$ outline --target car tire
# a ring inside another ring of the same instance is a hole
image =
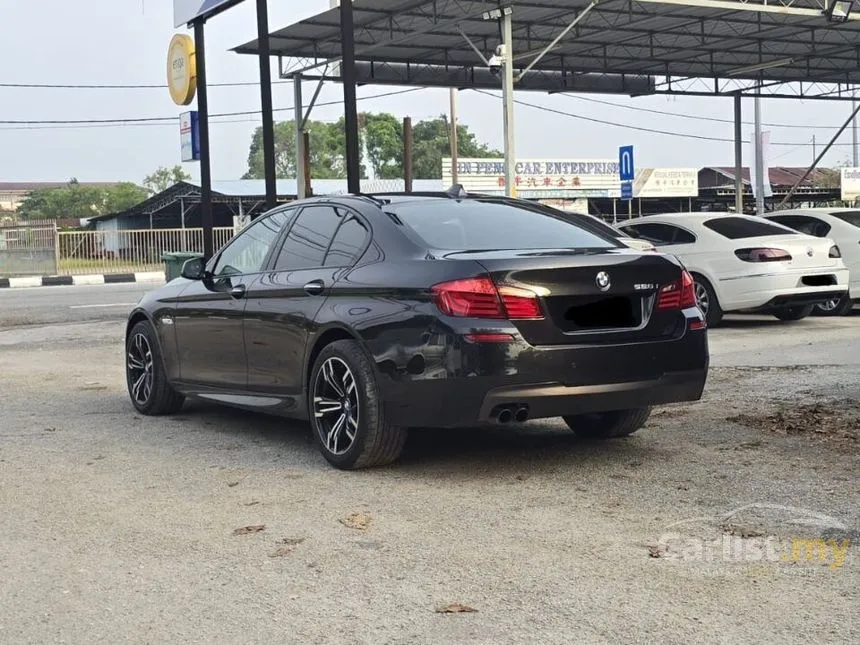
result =
[[[721,322],[724,314],[712,285],[705,277],[697,273],[691,273],[694,280],[694,289],[696,293],[696,300],[705,315],[707,327],[715,327]],[[707,306],[703,306],[706,302]]]
[[[830,317],[847,315],[851,313],[854,303],[848,294],[844,294],[841,298],[833,299],[827,303],[815,304],[812,314],[818,316],[828,316]]]
[[[797,321],[807,317],[813,312],[814,305],[808,305],[804,306],[788,307],[774,311],[773,314],[777,319],[784,321]]]
[[[616,411],[579,415],[569,415],[562,418],[578,437],[588,439],[603,439],[623,437],[633,434],[645,424],[650,416],[651,408],[647,407],[638,409]]]
[[[372,362],[360,345],[354,340],[338,340],[324,347],[314,362],[308,389],[308,409],[314,440],[327,462],[340,469],[349,470],[380,466],[393,462],[400,456],[407,437],[407,430],[388,421],[384,407],[380,401],[379,390]]]
[[[173,388],[167,378],[155,332],[150,322],[142,320],[131,329],[126,340],[126,357],[125,362],[127,387],[132,404],[139,413],[150,416],[178,413],[184,403],[185,397]]]

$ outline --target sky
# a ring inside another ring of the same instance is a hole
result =
[[[0,0],[0,181],[63,181],[73,177],[81,181],[140,181],[155,168],[181,164],[178,115],[186,109],[173,104],[165,87],[145,89],[50,89],[5,87],[1,84],[94,84],[165,85],[167,47],[173,35],[187,30],[173,28],[173,0]],[[631,98],[601,95],[551,95],[518,92],[517,99],[569,114],[556,114],[521,105],[515,107],[516,151],[518,159],[539,158],[588,159],[617,159],[619,145],[635,145],[638,167],[733,166],[731,98],[665,97]],[[819,150],[850,114],[850,103],[772,99],[762,101],[762,117],[772,135],[771,165],[807,165],[813,159],[813,135]],[[258,59],[228,51],[256,37],[255,3],[247,1],[206,23],[208,82],[258,82]],[[238,179],[247,169],[248,147],[259,116],[216,119],[211,128],[212,174],[215,180]],[[385,111],[417,120],[436,117],[448,110],[448,91],[443,89],[424,89],[395,96],[372,98],[402,88],[366,85],[358,90],[360,111]],[[457,117],[483,141],[502,149],[501,100],[471,91],[460,91]],[[240,87],[212,87],[208,93],[212,114],[260,110],[259,87],[251,85]],[[270,27],[274,30],[328,9],[329,0],[269,0]],[[129,118],[175,117],[176,121],[144,126],[22,126],[7,122]],[[332,121],[342,116],[342,86],[333,83],[324,85],[317,107],[311,118]],[[851,131],[849,127],[821,164],[832,167],[851,158]],[[292,108],[292,87],[287,81],[274,85],[275,108]],[[744,100],[744,121],[752,121],[753,101]],[[199,177],[198,163],[184,164],[193,177]],[[643,132],[633,127],[660,129],[676,135]],[[276,118],[290,119],[292,110],[276,113]],[[750,137],[752,123],[744,125],[744,137]],[[695,136],[720,138],[726,141],[699,140]],[[586,119],[598,119],[618,125],[599,124]],[[277,77],[277,61],[272,59],[273,76]],[[305,97],[314,90],[306,81]],[[745,165],[751,152],[744,146]]]

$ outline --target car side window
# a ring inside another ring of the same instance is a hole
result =
[[[646,240],[658,246],[667,246],[675,244],[681,244],[694,243],[696,240],[695,236],[686,230],[671,225],[656,223],[643,223],[624,227],[628,231],[632,230],[637,238]]]
[[[288,232],[277,258],[274,270],[281,271],[320,267],[324,266],[325,256],[335,232],[346,214],[329,205],[312,205],[303,209]]]
[[[785,215],[781,216],[775,216],[767,218],[785,226],[787,226],[799,232],[818,237],[825,237],[829,234],[831,227],[828,223],[815,217],[798,215]]]
[[[219,257],[213,271],[214,275],[220,277],[256,273],[262,271],[264,262],[270,250],[290,216],[291,211],[279,211],[252,223],[238,234],[224,250]]]
[[[363,222],[354,216],[350,216],[347,220],[343,222],[335,235],[330,248],[325,258],[324,267],[345,267],[350,266],[359,259],[359,255],[364,248],[369,232]]]

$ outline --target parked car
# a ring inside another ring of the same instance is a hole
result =
[[[860,302],[860,210],[844,208],[819,208],[784,211],[766,215],[766,218],[806,234],[821,238],[831,238],[840,249],[844,263],[849,270],[849,293],[816,305],[813,313],[817,315],[832,316],[846,315],[850,313],[854,305]]]
[[[794,321],[807,317],[815,305],[844,296],[848,289],[849,273],[841,259],[839,249],[832,240],[803,234],[777,223],[753,216],[706,213],[677,213],[662,215],[651,215],[620,223],[619,228],[631,235],[650,241],[662,252],[675,254],[694,277],[697,302],[706,315],[709,327],[718,324],[726,311],[747,311],[769,313],[781,320]]]
[[[645,423],[652,405],[700,399],[709,361],[704,317],[695,302],[692,279],[674,256],[633,251],[595,227],[582,225],[521,200],[436,193],[419,195],[340,196],[305,200],[274,209],[247,226],[212,258],[186,261],[181,276],[143,298],[127,320],[125,363],[128,389],[134,408],[146,415],[174,413],[188,396],[309,420],[321,453],[336,467],[350,469],[389,463],[400,454],[409,427],[457,427],[561,416],[577,434],[600,438],[630,435]]]

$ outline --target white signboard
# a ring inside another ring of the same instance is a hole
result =
[[[646,169],[637,169],[633,189],[633,197],[638,198],[691,197],[698,197],[698,169],[692,168],[648,168]]]
[[[222,5],[237,1],[235,0],[174,0],[174,27],[180,27],[190,22],[199,16],[206,14]]]
[[[851,167],[841,168],[841,199],[844,201],[853,202],[860,197],[860,168]]]
[[[515,178],[517,193],[521,198],[608,197],[611,190],[619,190],[618,161],[609,159],[588,160],[540,159],[525,159],[516,161]],[[505,194],[504,160],[496,158],[467,158],[458,160],[458,181],[467,191],[501,195]],[[451,159],[446,157],[443,161],[443,184],[452,184]]]
[[[515,178],[518,197],[534,199],[620,198],[621,194],[618,161],[604,159],[592,160],[525,159],[516,161]],[[633,197],[693,197],[698,195],[698,170],[693,168],[673,169],[636,169],[633,190]],[[498,195],[505,195],[504,160],[496,158],[474,159],[458,159],[458,181],[467,191]],[[448,187],[453,183],[450,158],[443,158],[442,183]]]

